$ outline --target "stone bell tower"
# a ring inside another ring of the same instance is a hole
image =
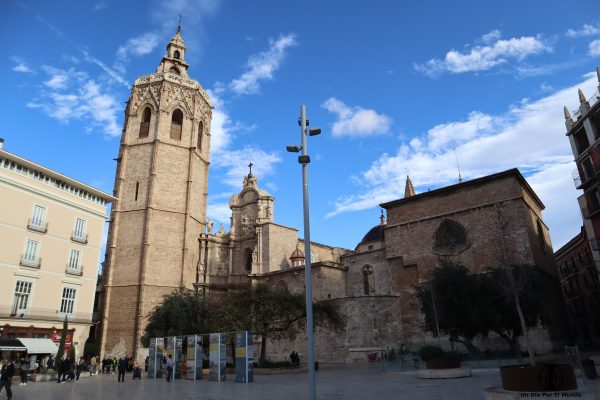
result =
[[[118,199],[112,209],[104,268],[105,292],[101,333],[101,355],[106,356],[135,355],[139,360],[141,347],[139,340],[146,324],[146,316],[164,295],[180,287],[192,288],[197,279],[199,255],[198,237],[205,227],[210,140],[211,100],[198,82],[189,78],[187,71],[189,66],[185,60],[186,48],[179,28],[166,47],[166,52],[155,73],[136,78],[127,105],[117,164],[114,193]]]

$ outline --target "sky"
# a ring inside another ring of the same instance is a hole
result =
[[[518,167],[546,206],[543,215],[556,250],[578,233],[582,224],[573,177],[575,166],[564,123],[563,105],[575,112],[579,105],[577,88],[591,99],[598,87],[595,70],[600,64],[600,3],[596,1],[570,1],[434,2],[352,1],[251,1],[216,0],[80,1],[6,0],[0,3],[0,37],[4,58],[0,78],[1,136],[5,139],[4,149],[112,194],[125,102],[136,77],[154,73],[182,16],[181,25],[190,77],[199,81],[214,100],[208,206],[208,218],[228,228],[230,213],[227,203],[232,194],[240,192],[249,161],[261,187],[275,197],[274,222],[303,230],[301,167],[296,154],[286,153],[286,145],[300,143],[299,110],[304,103],[311,127],[321,127],[321,136],[308,137],[311,239],[316,242],[353,249],[372,226],[379,224],[380,203],[403,197],[406,178],[409,174],[417,193],[457,183],[459,173],[466,180]]]

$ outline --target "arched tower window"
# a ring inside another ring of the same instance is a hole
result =
[[[464,251],[468,246],[467,236],[465,228],[459,223],[449,219],[445,219],[439,226],[435,235],[434,244],[434,252],[438,254],[454,254]]]
[[[181,110],[177,109],[175,111],[174,109],[172,116],[172,120],[170,132],[170,138],[173,139],[181,140],[182,129],[183,119],[183,114]]]
[[[536,222],[537,230],[537,235],[540,247],[541,247],[542,252],[546,253],[546,243],[542,225],[539,219],[538,218]]]
[[[374,285],[374,281],[373,268],[369,265],[365,265],[367,266],[364,266],[362,271],[363,275],[363,283],[364,295],[370,295],[374,293],[375,291]]]
[[[196,149],[202,150],[202,146],[203,130],[203,123],[204,122],[200,121],[198,127],[198,133]]]
[[[174,66],[170,68],[169,71],[170,72],[175,74],[180,75],[180,70]]]
[[[180,54],[179,50],[175,50],[173,54],[173,57],[176,59],[180,59]]]
[[[139,134],[139,138],[143,138],[148,137],[149,133],[149,129],[151,116],[151,109],[150,107],[146,107],[143,112],[140,124]]]
[[[252,257],[252,251],[249,249],[247,249],[245,253],[245,257],[244,262],[246,271],[249,273],[252,271],[253,258]]]

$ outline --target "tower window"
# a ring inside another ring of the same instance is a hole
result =
[[[139,182],[136,182],[135,191],[135,201],[139,200],[138,199],[139,186]]]
[[[175,50],[173,54],[173,57],[176,59],[180,59],[180,54],[179,50]]]
[[[174,109],[172,116],[172,120],[170,132],[170,138],[172,139],[181,140],[182,128],[183,118],[183,114],[181,110],[177,109],[175,111]]]
[[[203,129],[203,122],[201,121],[199,122],[198,131],[198,135],[196,148],[200,150],[202,149],[202,145]]]
[[[373,268],[369,265],[367,265],[363,267],[363,281],[364,295],[369,295],[374,293],[374,283]]]
[[[537,229],[537,234],[540,247],[543,253],[546,253],[546,243],[545,239],[542,225],[539,219],[536,221]],[[574,265],[574,260],[573,263]]]
[[[179,69],[175,67],[171,67],[169,70],[169,72],[179,75],[180,75],[180,71]]]
[[[148,137],[151,115],[151,111],[150,107],[146,107],[143,112],[141,121],[140,123],[139,138],[143,138]]]

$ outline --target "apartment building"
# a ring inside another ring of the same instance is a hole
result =
[[[81,354],[92,323],[92,314],[104,226],[107,215],[107,204],[115,201],[114,197],[52,170],[3,150],[3,140],[0,138],[0,338],[50,338],[58,342],[65,317],[69,322],[68,344],[75,346],[77,354]]]

